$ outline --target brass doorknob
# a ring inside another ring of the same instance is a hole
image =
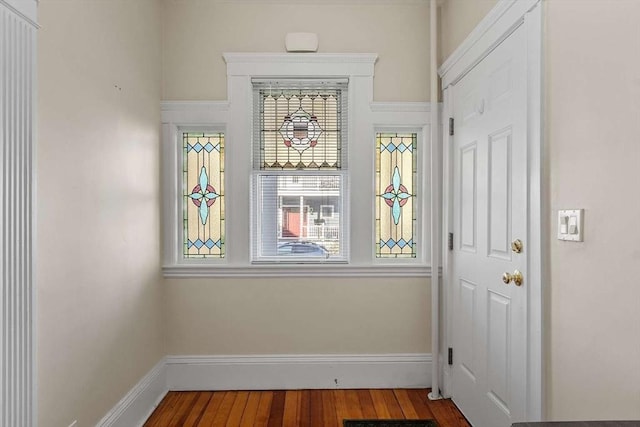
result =
[[[505,284],[510,284],[508,283],[512,282],[517,286],[521,286],[524,280],[522,273],[518,270],[514,270],[513,274],[506,272],[503,274],[502,279]]]

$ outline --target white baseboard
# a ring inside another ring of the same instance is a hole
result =
[[[169,390],[262,390],[307,389],[392,388],[425,388],[431,386],[431,370],[432,356],[428,354],[387,354],[383,355],[267,355],[245,356],[166,356],[106,414],[96,427],[124,427],[141,426]]]
[[[268,355],[246,356],[166,356],[168,390],[249,390],[359,388],[419,388],[431,386],[431,354],[388,354],[386,355]]]
[[[162,358],[98,423],[95,427],[129,427],[142,426],[158,404],[167,393],[166,368],[165,358]]]

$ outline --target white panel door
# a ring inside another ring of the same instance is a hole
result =
[[[452,140],[453,168],[453,215],[454,249],[452,257],[453,267],[453,399],[474,427],[506,427],[524,418],[526,401],[527,272],[526,257],[527,208],[526,73],[526,42],[524,29],[520,27],[479,63],[453,87],[452,101],[455,130]],[[521,286],[503,283],[503,272],[512,274],[518,269],[525,279]],[[512,242],[517,239],[524,243],[520,254],[512,249]]]

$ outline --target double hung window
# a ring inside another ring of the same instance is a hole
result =
[[[348,252],[348,241],[346,216],[348,199],[347,136],[347,96],[348,82],[344,80],[283,80],[273,81],[253,80],[254,111],[253,124],[252,210],[253,214],[252,261],[315,262],[346,261]]]

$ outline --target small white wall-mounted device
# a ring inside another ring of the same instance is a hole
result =
[[[557,238],[560,240],[581,242],[583,241],[584,215],[584,209],[576,209],[572,210],[558,210],[558,225]]]
[[[287,52],[316,52],[318,49],[318,35],[315,33],[310,33],[299,32],[295,33],[287,33],[285,40],[285,45]]]

